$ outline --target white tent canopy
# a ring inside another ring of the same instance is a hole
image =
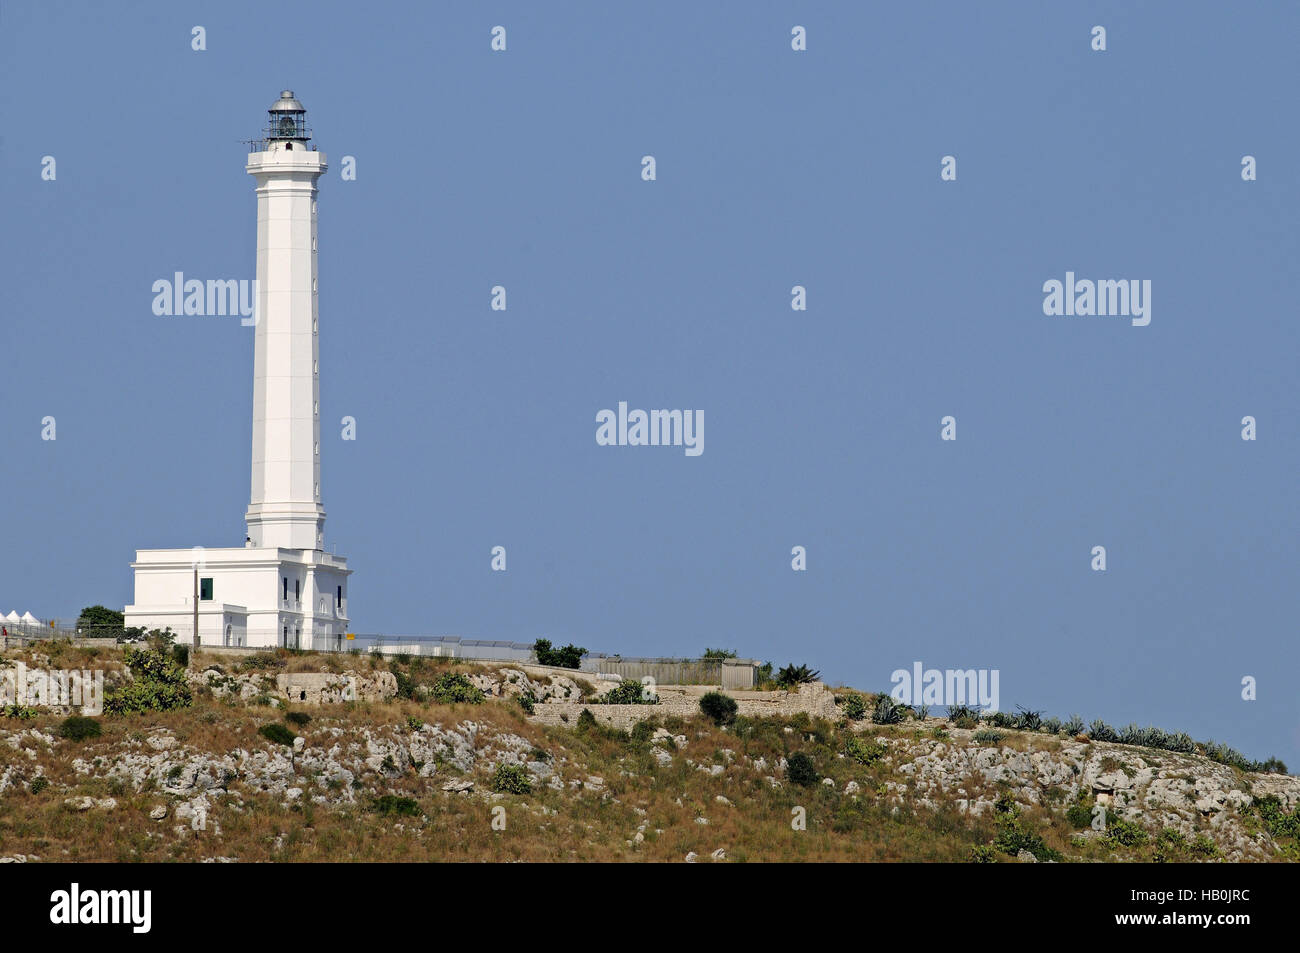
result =
[[[21,621],[21,619],[15,611],[12,610],[4,617],[6,621],[13,623],[17,623]]]
[[[20,619],[21,622],[30,625],[40,625],[40,620],[33,616],[30,611],[26,611]]]

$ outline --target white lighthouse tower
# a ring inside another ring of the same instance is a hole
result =
[[[324,552],[324,509],[321,502],[319,338],[317,247],[317,181],[327,168],[325,155],[312,149],[303,105],[287,89],[271,107],[269,126],[248,157],[246,171],[255,178],[257,202],[256,291],[251,479],[245,546],[238,548],[136,551],[134,604],[125,608],[126,626],[170,627],[188,643],[193,636],[196,605],[200,640],[205,644],[337,648],[348,625],[346,559]]]
[[[257,180],[257,320],[255,334],[252,472],[251,498],[246,517],[251,545],[315,551],[323,546],[324,515],[320,493],[316,200],[318,177],[327,170],[325,154],[308,150],[304,108],[289,90],[270,109],[270,123],[264,150],[250,154],[246,171]]]

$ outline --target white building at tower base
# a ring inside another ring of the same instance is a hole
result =
[[[125,625],[156,629],[171,628],[187,645],[193,637],[195,569],[199,580],[198,618],[200,643],[210,645],[339,649],[348,630],[346,560],[321,551],[248,546],[244,548],[139,550],[132,565],[135,579],[135,603],[125,607]]]

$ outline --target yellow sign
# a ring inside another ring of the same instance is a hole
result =
[[[353,633],[347,633],[346,635],[346,639],[349,640],[355,640],[355,634]]]

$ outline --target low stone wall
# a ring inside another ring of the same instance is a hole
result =
[[[706,692],[718,690],[708,686],[658,686],[659,705],[608,705],[563,701],[549,702],[535,705],[531,720],[544,724],[573,726],[584,707],[590,711],[598,722],[623,729],[648,718],[669,716],[690,717],[699,713],[699,700]],[[789,717],[802,712],[814,717],[839,718],[833,695],[823,683],[815,682],[799,686],[799,691],[789,692],[728,691],[722,692],[737,700],[738,714],[747,717]]]

